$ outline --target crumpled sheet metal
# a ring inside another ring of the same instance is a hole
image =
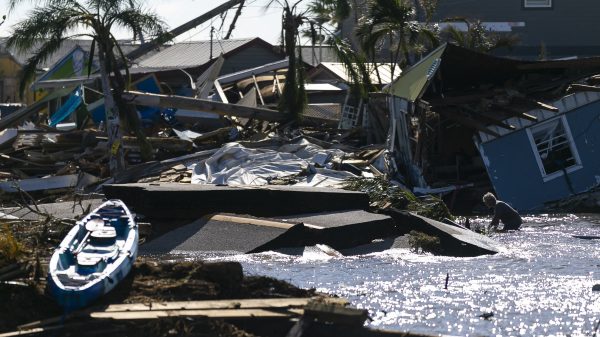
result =
[[[254,185],[267,185],[271,179],[294,176],[310,168],[309,172],[314,172],[299,184],[309,186],[327,186],[338,185],[346,178],[354,175],[344,172],[329,170],[332,158],[346,156],[342,150],[329,150],[323,149],[303,139],[295,144],[287,144],[280,147],[278,151],[269,149],[255,149],[247,148],[237,143],[229,143],[225,145],[209,158],[193,165],[192,183],[201,184]],[[321,166],[325,166],[324,169],[313,170],[315,161]],[[318,178],[314,179],[318,173]]]

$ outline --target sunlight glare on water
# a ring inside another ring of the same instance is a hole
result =
[[[373,320],[368,324],[372,327],[418,333],[470,336],[591,336],[600,317],[600,292],[593,292],[592,287],[600,282],[600,240],[579,239],[573,236],[600,236],[600,217],[596,215],[538,215],[524,218],[525,224],[521,231],[497,234],[491,237],[507,247],[506,251],[496,255],[471,258],[458,258],[416,254],[406,250],[394,250],[358,256],[335,257],[316,250],[302,256],[292,256],[273,252],[259,254],[228,256],[228,260],[239,260],[247,273],[270,276],[285,280],[304,288],[314,288],[321,292],[338,295],[348,299],[355,307],[368,309]],[[472,219],[474,225],[490,222],[489,218]],[[444,288],[448,275],[448,289]]]

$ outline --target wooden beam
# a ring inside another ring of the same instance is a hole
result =
[[[246,217],[242,217],[224,214],[214,214],[216,215],[209,216],[208,219],[211,220],[223,222],[230,222],[240,224],[246,224],[264,227],[269,227],[285,229],[289,229],[295,226],[295,223],[289,223],[281,221],[282,222],[271,221]]]
[[[589,85],[596,85],[600,84],[600,75],[592,75],[594,76],[590,76],[586,81]]]
[[[533,122],[537,122],[538,120],[538,118],[534,116],[527,113],[521,113],[514,116],[523,119],[525,119]]]
[[[164,310],[142,311],[99,312],[90,313],[90,318],[101,319],[131,320],[156,319],[164,317],[200,316],[221,319],[264,318],[281,318],[295,316],[297,314],[284,311],[274,311],[255,308],[253,309],[234,309],[180,310]]]
[[[150,106],[168,108],[173,108],[196,111],[211,112],[226,116],[233,116],[245,118],[253,118],[265,121],[274,122],[284,122],[290,119],[289,115],[273,110],[261,108],[248,107],[244,106],[194,98],[181,96],[155,94],[132,91],[123,93],[123,98],[131,104],[146,106]]]
[[[545,103],[533,100],[529,100],[534,104],[537,105],[539,108],[550,111],[558,113],[560,111],[558,108]]]
[[[584,91],[593,92],[600,92],[600,87],[593,86],[591,85],[575,84],[571,84],[566,91],[571,92],[586,92]]]
[[[510,117],[515,117],[527,120],[534,122],[538,121],[537,117],[534,116],[524,112],[521,111],[523,110],[518,110],[510,108],[511,107],[505,106],[493,105],[492,110],[499,111],[499,112],[504,113]]]
[[[105,312],[134,311],[178,310],[196,310],[229,309],[283,308],[298,307],[303,307],[313,300],[312,298],[274,298],[272,299],[242,299],[220,300],[190,301],[158,302],[143,303],[123,304],[111,304],[105,310]]]

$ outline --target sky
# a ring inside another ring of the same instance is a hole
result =
[[[245,8],[236,25],[232,38],[260,37],[268,42],[275,44],[279,41],[281,25],[281,8],[275,3],[272,8],[265,10],[265,5],[269,0],[247,0]],[[143,0],[144,7],[157,13],[168,25],[172,29],[226,2],[222,0]],[[229,27],[230,22],[235,13],[237,6],[228,12],[226,20],[221,30],[219,30],[222,21],[219,16],[180,36],[175,41],[179,42],[183,41],[204,40],[210,39],[210,29],[213,25],[216,30],[216,38],[225,36]],[[0,16],[7,15],[5,23],[0,26],[0,36],[10,36],[11,26],[27,17],[27,12],[34,8],[35,0],[23,1],[14,11],[10,12],[8,6],[9,0],[0,0]],[[116,38],[131,38],[131,34],[124,31],[115,32]],[[304,0],[307,4],[308,0]]]

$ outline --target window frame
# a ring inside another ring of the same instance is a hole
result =
[[[546,182],[555,179],[564,175],[564,171],[562,170],[556,171],[549,174],[546,173],[540,153],[534,138],[532,129],[535,129],[554,122],[558,120],[562,125],[570,149],[574,160],[575,164],[566,168],[566,173],[571,173],[580,169],[583,168],[581,160],[566,117],[563,115],[561,116],[549,119],[531,126],[526,129],[527,135],[543,181]]]
[[[528,4],[528,0],[523,0],[522,5],[524,10],[525,9],[534,9],[532,10],[541,9],[553,9],[553,4],[554,6],[553,0],[546,0],[549,2],[548,5],[534,5]]]

